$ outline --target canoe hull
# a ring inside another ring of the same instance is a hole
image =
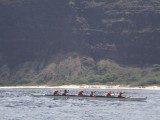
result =
[[[101,100],[114,101],[118,101],[116,100],[121,101],[144,101],[148,98],[146,97],[127,97],[123,98],[113,97],[99,96],[92,97],[88,96],[84,96],[70,95],[65,96],[59,95],[54,95],[40,94],[32,94],[33,96],[38,97],[50,97],[56,100],[59,99],[70,99],[85,100]]]

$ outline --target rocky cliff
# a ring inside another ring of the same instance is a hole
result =
[[[95,58],[99,59],[104,58],[109,58],[115,60],[124,64],[148,64],[159,63],[160,59],[159,60],[160,53],[157,51],[160,51],[159,43],[160,33],[159,35],[160,29],[160,2],[156,0],[136,0],[132,1],[128,0],[100,0],[102,1],[94,0],[89,0],[84,2],[76,1],[75,7],[79,7],[77,9],[78,19],[82,21],[83,19],[83,23],[80,28],[84,31],[86,36],[85,43],[89,43],[87,49],[89,54]]]
[[[76,79],[77,76],[85,76],[82,72],[86,70],[90,73],[97,71],[97,62],[103,59],[109,59],[121,64],[133,66],[143,66],[155,64],[160,64],[160,40],[159,42],[160,34],[160,0],[136,0],[132,1],[128,0],[84,0],[86,1],[78,0],[5,0],[0,0],[0,72],[1,84],[12,84],[24,78],[23,82],[29,83],[28,79],[38,79],[42,82],[50,81]],[[73,65],[66,61],[64,61],[70,57],[77,58],[73,60]],[[87,64],[83,64],[83,58],[89,58],[89,62]],[[70,66],[65,67],[61,72],[64,63],[68,63]],[[72,74],[71,71],[77,71]],[[85,67],[88,69],[83,70]]]

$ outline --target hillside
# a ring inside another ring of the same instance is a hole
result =
[[[128,0],[84,0],[86,1],[78,0],[9,0],[0,0],[0,70],[0,85],[32,84],[49,84],[90,83],[106,83],[115,82],[129,84],[134,83],[138,85],[141,80],[145,85],[147,81],[154,81],[153,84],[159,84],[160,46],[159,48],[160,42],[159,40],[160,36],[160,0],[136,0],[132,1]],[[99,63],[104,63],[108,69],[99,69]],[[136,77],[136,81],[129,78],[134,76]],[[94,77],[94,81],[90,79]],[[111,63],[115,65],[110,66]],[[126,73],[127,70],[131,71]]]

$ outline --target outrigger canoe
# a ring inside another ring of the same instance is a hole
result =
[[[73,95],[61,96],[63,95],[58,95],[44,94],[32,94],[32,96],[37,97],[50,97],[56,100],[59,99],[71,99],[86,100],[100,100],[115,101],[115,100],[118,101],[116,100],[121,101],[144,101],[148,98],[146,97],[123,97],[121,98],[114,96],[109,97],[105,96],[93,96],[93,97],[86,95],[81,96]]]

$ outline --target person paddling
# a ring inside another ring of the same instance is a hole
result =
[[[118,96],[118,98],[125,98],[121,95],[124,93],[120,92]]]
[[[91,91],[90,93],[90,97],[91,97],[95,96],[95,92]]]
[[[83,91],[79,91],[78,94],[78,96],[83,96]]]
[[[110,90],[106,95],[107,97],[111,97],[112,95],[111,96],[112,92]]]
[[[52,95],[58,95],[58,90],[56,90],[52,92]]]
[[[62,96],[66,96],[67,94],[67,90],[64,90],[63,94],[62,92]]]

